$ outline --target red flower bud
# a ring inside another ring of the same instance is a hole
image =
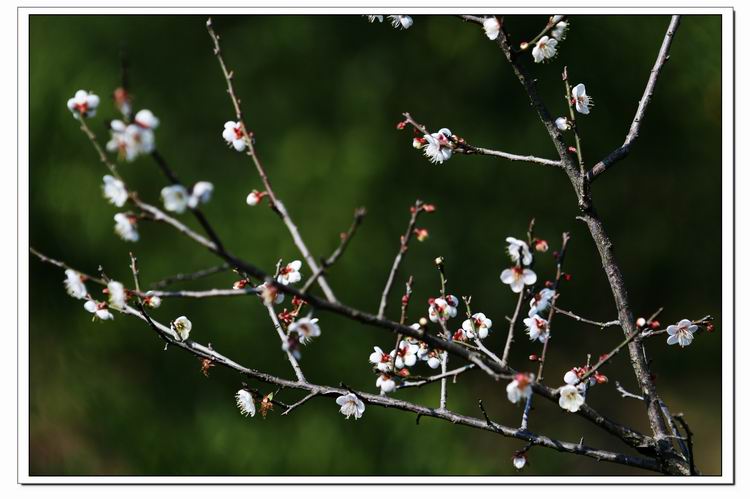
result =
[[[570,146],[569,148],[568,146],[568,152],[573,153],[571,154],[575,154],[577,153],[577,149],[574,147]]]
[[[407,122],[405,121],[401,121],[396,124],[396,129],[401,130],[405,129],[407,124]]]
[[[706,331],[710,333],[711,332],[713,332],[715,327],[713,323],[708,323],[705,327]]]
[[[656,320],[654,320],[649,323],[649,327],[652,329],[656,330],[657,329],[661,326],[660,322]]]
[[[535,362],[539,360],[539,359],[538,355],[534,354],[530,354],[532,355],[529,355],[529,360],[533,362]]]

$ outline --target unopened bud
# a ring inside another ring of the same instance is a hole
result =
[[[529,45],[527,41],[526,43],[525,41],[520,44],[520,48],[521,50],[525,50],[527,49]]]
[[[405,121],[401,121],[396,124],[396,129],[401,130],[405,129],[407,124],[407,122]]]
[[[705,327],[707,332],[713,332],[715,327],[713,323],[708,323]]]
[[[444,259],[442,256],[438,256],[440,257],[435,258],[434,262],[437,267],[442,267],[444,263]]]
[[[428,325],[428,320],[425,318],[423,317],[418,320],[420,321],[418,321],[421,327],[424,327]]]
[[[529,360],[533,362],[537,362],[539,359],[538,355],[536,354],[533,354],[529,355]]]
[[[638,328],[642,328],[646,325],[646,321],[645,318],[641,317],[639,317],[636,321],[636,325]]]

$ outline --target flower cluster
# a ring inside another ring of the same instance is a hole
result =
[[[557,53],[557,47],[559,42],[565,39],[566,34],[569,27],[569,23],[563,20],[563,16],[558,15],[550,18],[550,23],[553,27],[549,35],[542,36],[536,43],[532,51],[534,62],[539,63],[552,59]]]
[[[489,335],[490,329],[492,326],[492,320],[488,318],[482,313],[474,313],[470,319],[466,319],[462,324],[462,328],[456,332],[457,337],[472,339],[477,338],[484,339]]]
[[[68,108],[76,119],[83,117],[84,118],[94,117],[98,106],[100,102],[100,98],[96,95],[83,90],[78,90],[72,98],[68,99],[67,104]]]
[[[537,278],[536,273],[532,270],[526,267],[532,264],[533,258],[531,251],[527,243],[521,240],[511,237],[506,238],[507,246],[507,252],[513,264],[513,267],[503,270],[500,277],[502,282],[509,285],[514,293],[521,293],[524,287],[532,285],[536,282]]]
[[[398,348],[386,353],[377,345],[369,357],[370,362],[379,375],[376,381],[376,386],[384,393],[396,391],[398,378],[403,378],[410,374],[407,368],[415,366],[418,361],[423,361],[432,369],[438,368],[448,355],[445,351],[437,349],[431,349],[428,344],[411,337],[407,337],[399,343]],[[411,327],[419,330],[419,324],[414,323]]]
[[[431,322],[436,323],[440,321],[445,321],[456,316],[457,314],[459,301],[457,297],[453,295],[446,295],[445,298],[431,298],[427,301],[429,305],[428,310],[428,316]]]
[[[112,120],[110,124],[111,137],[106,146],[107,150],[111,152],[116,152],[121,160],[132,162],[140,155],[145,154],[149,154],[155,150],[155,137],[154,130],[159,126],[159,119],[149,110],[143,109],[136,114],[132,123],[126,123],[121,120]]]
[[[177,213],[182,213],[188,208],[193,209],[197,208],[199,204],[205,204],[210,200],[214,187],[212,183],[205,181],[199,181],[194,185],[190,191],[180,183],[165,187],[161,191],[161,196],[166,210]]]
[[[393,27],[399,29],[406,29],[410,28],[413,24],[413,20],[411,16],[405,15],[390,15],[386,16],[382,15],[365,15],[370,23],[377,21],[382,23],[385,17],[387,17]]]

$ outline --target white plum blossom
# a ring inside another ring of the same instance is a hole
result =
[[[572,88],[572,98],[574,102],[577,112],[587,115],[590,111],[590,107],[593,107],[594,105],[593,99],[587,95],[585,85],[581,83]]]
[[[391,351],[390,355],[394,360],[394,364],[397,369],[401,369],[405,367],[410,367],[415,365],[417,360],[417,353],[419,349],[417,345],[404,340],[399,343],[398,349]]]
[[[254,417],[256,410],[254,402],[252,395],[248,390],[244,389],[240,389],[235,396],[237,406],[240,410],[240,412],[243,416],[247,416]]]
[[[687,319],[682,319],[677,325],[671,325],[667,327],[667,332],[669,336],[667,340],[668,345],[673,345],[678,344],[682,347],[688,346],[693,341],[694,333],[700,328]]]
[[[66,292],[75,299],[84,299],[87,295],[87,291],[81,275],[77,272],[71,269],[65,269],[66,278],[64,281]]]
[[[103,302],[99,302],[89,299],[84,304],[85,310],[93,314],[93,319],[108,320],[112,320],[113,316],[107,307],[107,304]]]
[[[368,18],[368,22],[372,23],[376,21],[383,23],[384,15],[365,15],[367,16],[364,16]]]
[[[428,314],[430,321],[435,322],[444,321],[457,315],[458,299],[453,295],[446,295],[445,299],[441,298],[430,299],[428,302],[429,303]]]
[[[246,199],[246,203],[250,206],[256,206],[267,194],[265,191],[261,192],[254,190],[250,193],[249,193]]]
[[[530,397],[532,392],[531,378],[528,374],[520,373],[514,376],[512,381],[506,386],[507,399],[514,404],[518,403],[522,399]]]
[[[530,308],[528,316],[532,317],[547,310],[551,303],[552,299],[555,295],[555,291],[545,287],[533,296],[530,302]]]
[[[365,404],[353,393],[348,393],[348,394],[340,396],[336,399],[336,403],[340,406],[340,412],[348,419],[352,416],[354,416],[355,420],[361,418],[365,410]]]
[[[534,316],[526,318],[523,321],[526,326],[529,337],[531,341],[539,340],[542,343],[546,343],[550,333],[548,321],[535,314]]]
[[[513,465],[516,469],[520,470],[525,467],[527,461],[526,457],[523,453],[518,455],[513,456]]]
[[[526,286],[532,285],[536,282],[537,278],[536,274],[531,269],[523,268],[519,266],[515,266],[511,268],[503,270],[500,277],[502,282],[509,285],[514,293],[521,293],[525,285]]]
[[[564,15],[554,15],[550,17],[549,23],[551,24],[555,24],[561,21],[564,17]]]
[[[184,316],[180,316],[171,323],[171,328],[177,335],[182,342],[188,339],[192,328],[192,323],[188,318]]]
[[[149,110],[145,109],[137,112],[133,120],[134,124],[135,124],[143,129],[147,129],[152,130],[157,128],[159,124],[159,119]]]
[[[162,301],[161,297],[154,294],[154,291],[148,291],[144,299],[144,303],[149,307],[154,309],[159,307]]]
[[[279,270],[279,274],[277,278],[278,282],[284,285],[289,285],[300,281],[302,277],[299,271],[302,265],[299,260],[294,260]]]
[[[193,187],[187,202],[187,206],[192,209],[196,208],[200,204],[206,204],[210,199],[214,189],[214,185],[210,182],[206,181],[198,181]]]
[[[559,389],[559,406],[563,409],[570,412],[577,412],[584,403],[585,399],[576,386],[569,384],[567,384]]]
[[[511,259],[514,264],[527,266],[531,264],[533,259],[533,256],[526,242],[513,237],[507,237],[506,241],[508,245],[506,250]]]
[[[542,36],[537,42],[535,46],[532,50],[532,55],[536,64],[552,58],[556,55],[556,47],[558,42],[555,38],[551,38],[547,36]]]
[[[392,357],[384,352],[379,346],[375,346],[374,351],[369,357],[369,362],[375,365],[377,370],[383,372],[387,372],[391,370],[391,363]]]
[[[131,162],[138,156],[139,152],[138,144],[134,139],[134,134],[135,126],[128,127],[122,120],[113,120],[110,124],[111,139],[106,143],[106,149],[110,152],[117,153],[119,158]]]
[[[125,241],[136,242],[139,240],[139,234],[137,230],[136,220],[134,216],[121,213],[114,214],[114,217],[116,234]]]
[[[446,128],[442,128],[437,132],[432,134],[426,135],[423,137],[426,142],[424,149],[424,154],[432,163],[441,164],[449,159],[452,155],[452,149],[450,139],[452,135],[451,131]]]
[[[486,36],[491,40],[496,40],[499,34],[501,26],[498,20],[495,16],[484,18],[483,22],[483,26]]]
[[[377,378],[376,383],[376,387],[381,389],[382,393],[388,393],[392,392],[396,390],[396,384],[390,374],[384,373]]]
[[[190,196],[186,188],[180,184],[175,184],[163,188],[161,191],[161,196],[164,206],[167,211],[178,213],[183,213],[186,209],[188,205],[188,201]]]
[[[563,117],[559,117],[555,120],[555,124],[557,128],[561,131],[565,131],[569,130],[573,127],[572,126],[570,122],[567,118]]]
[[[391,25],[395,28],[402,29],[406,29],[410,28],[413,24],[413,20],[411,16],[405,15],[389,15],[388,17],[391,21]]]
[[[289,325],[288,332],[291,333],[297,332],[300,342],[303,344],[309,343],[312,339],[321,335],[321,330],[317,318],[309,319],[311,318],[302,318]]]
[[[100,98],[96,95],[83,90],[78,90],[72,98],[68,99],[67,104],[68,109],[72,112],[73,116],[77,119],[81,117],[87,118],[95,116],[97,108],[100,102]]]
[[[565,21],[561,21],[556,24],[551,33],[552,37],[560,41],[564,40],[566,36],[566,33],[569,27],[569,23]]]
[[[107,290],[109,298],[109,304],[114,307],[120,309],[124,309],[126,305],[127,295],[123,284],[117,281],[109,281],[107,284]]]
[[[227,121],[224,125],[224,129],[221,136],[224,138],[228,145],[230,145],[238,152],[244,151],[247,145],[245,139],[245,134],[240,123],[232,121]]]
[[[425,357],[426,362],[430,368],[435,369],[441,366],[442,362],[447,358],[447,352],[439,350],[429,350]]]
[[[122,207],[126,202],[128,198],[128,192],[123,181],[114,177],[111,175],[105,175],[103,178],[103,182],[102,189],[104,197],[112,204],[118,207]]]
[[[470,319],[465,320],[462,324],[462,328],[465,332],[468,338],[473,338],[477,335],[481,340],[487,337],[493,322],[482,313],[474,313]]]
[[[262,283],[257,289],[258,293],[262,300],[264,305],[268,306],[275,304],[279,304],[283,302],[285,298],[285,295],[279,291],[277,287],[272,284]]]

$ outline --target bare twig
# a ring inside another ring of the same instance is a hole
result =
[[[628,391],[623,388],[619,381],[615,381],[615,385],[618,392],[620,392],[621,396],[624,398],[632,398],[643,401],[643,397],[639,395],[634,394]]]
[[[603,159],[593,166],[591,170],[587,173],[587,178],[589,182],[593,181],[616,163],[626,157],[629,153],[632,146],[639,134],[641,124],[654,92],[657,81],[664,65],[669,58],[669,50],[674,36],[680,24],[681,15],[672,16],[657,57],[653,67],[650,72],[649,78],[640,101],[635,115],[623,145],[616,149]]]
[[[615,320],[604,322],[599,322],[584,318],[572,312],[564,310],[558,307],[554,307],[555,311],[560,314],[567,316],[579,322],[597,326],[602,329],[619,326],[620,325],[619,320]]]
[[[684,417],[683,414],[675,414],[674,419],[679,422],[682,426],[684,430],[687,437],[688,459],[690,475],[698,475],[694,460],[693,441],[693,434]]]
[[[421,387],[443,379],[444,378],[456,377],[476,367],[474,364],[468,364],[458,368],[439,374],[420,379],[416,377],[410,377],[399,386],[399,389],[414,387]]]
[[[297,227],[294,223],[280,199],[276,195],[271,185],[265,169],[262,164],[255,149],[253,134],[248,129],[245,122],[240,104],[240,100],[236,95],[233,84],[233,71],[229,70],[225,62],[221,51],[220,38],[214,31],[211,18],[208,18],[206,25],[209,34],[213,42],[213,51],[220,65],[227,87],[227,91],[233,106],[237,120],[242,131],[246,146],[246,153],[251,159],[263,183],[273,209],[283,221],[291,235],[294,242],[313,273],[318,274],[319,266],[304,242]],[[323,275],[319,274],[317,279],[322,291],[328,300],[332,302],[337,302],[334,294]]]
[[[403,258],[408,250],[408,246],[414,231],[419,214],[423,211],[423,204],[421,200],[416,200],[415,204],[411,208],[411,214],[406,231],[400,239],[400,246],[390,270],[385,286],[382,292],[378,312],[378,317],[383,319],[388,303],[389,295],[397,272]]]
[[[322,260],[320,268],[310,277],[302,288],[301,288],[303,292],[307,292],[312,284],[317,280],[319,276],[326,272],[328,268],[334,265],[343,253],[354,235],[356,231],[361,224],[366,214],[365,208],[356,208],[353,221],[347,232],[342,234],[340,242],[338,246],[330,256],[324,260]]]
[[[163,288],[177,282],[197,280],[212,275],[229,270],[231,268],[226,262],[221,264],[204,269],[189,273],[179,273],[172,276],[166,277],[161,280],[151,284],[151,289],[158,289]]]

